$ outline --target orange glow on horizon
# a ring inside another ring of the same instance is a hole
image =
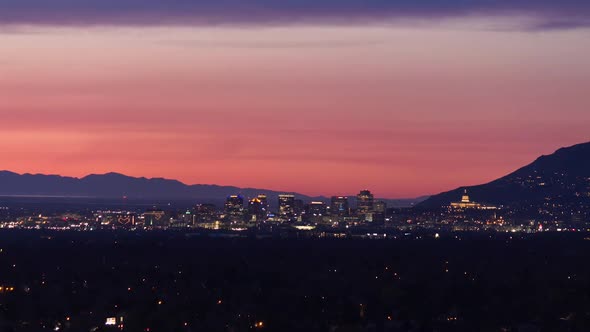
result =
[[[558,31],[539,33],[478,30],[384,27],[327,27],[299,26],[280,28],[122,28],[42,28],[37,32],[13,34],[0,32],[0,130],[1,168],[17,172],[46,173],[81,177],[91,173],[118,172],[133,176],[176,178],[188,184],[202,183],[292,191],[313,195],[350,195],[368,187],[379,197],[414,197],[488,181],[510,172],[555,149],[589,140],[590,100],[586,97],[590,86],[590,49],[586,30]]]

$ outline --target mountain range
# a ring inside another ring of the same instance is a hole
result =
[[[417,205],[418,207],[427,208],[441,207],[447,205],[451,202],[460,200],[465,189],[473,201],[497,205],[520,205],[524,204],[533,205],[547,201],[558,202],[573,202],[590,199],[590,142],[559,149],[552,154],[541,156],[531,163],[505,176],[485,184],[457,188],[453,190],[434,195]]]
[[[383,199],[391,207],[399,207],[416,206],[422,208],[434,208],[444,206],[454,201],[458,201],[466,189],[472,200],[482,203],[497,205],[533,204],[549,201],[563,201],[574,202],[581,199],[590,200],[590,142],[558,149],[554,154],[539,157],[531,163],[503,177],[485,184],[463,187],[428,197],[421,197],[413,199]],[[132,177],[117,173],[93,174],[80,178],[55,175],[33,174],[19,174],[8,171],[0,171],[0,196],[55,196],[101,198],[116,198],[127,197],[131,199],[165,200],[192,200],[196,202],[214,202],[218,204],[228,196],[234,194],[240,194],[247,198],[255,197],[259,194],[266,194],[272,207],[278,200],[278,195],[286,192],[265,189],[200,184],[188,185],[176,180],[158,178]],[[305,201],[317,200],[327,202],[330,198],[319,196],[314,197],[294,192],[287,192]],[[357,198],[353,195],[349,195],[350,205],[354,207]]]
[[[221,204],[228,195],[240,194],[246,198],[255,197],[259,194],[266,194],[270,205],[274,207],[277,203],[279,194],[292,194],[305,201],[321,201],[328,202],[330,198],[319,196],[315,197],[293,192],[282,192],[265,189],[200,184],[188,185],[176,180],[157,178],[133,177],[117,173],[93,174],[80,178],[55,175],[33,174],[20,174],[8,171],[0,171],[0,196],[54,196],[100,198],[117,198],[126,197],[130,199],[151,200],[191,200],[197,202],[212,202],[216,204]],[[414,199],[384,199],[390,207],[396,207],[411,206],[427,197]],[[355,206],[356,196],[349,196],[351,206]]]

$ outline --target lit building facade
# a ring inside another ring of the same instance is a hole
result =
[[[265,217],[269,212],[269,207],[267,195],[263,194],[259,194],[257,197],[258,200],[260,200],[262,207],[264,210]]]
[[[342,196],[333,196],[331,199],[330,212],[332,216],[338,216],[342,217],[350,215],[349,214],[349,208],[350,210],[349,204],[348,197]]]
[[[323,216],[327,214],[327,207],[325,203],[323,202],[315,201],[306,205],[305,212],[310,215]]]
[[[366,214],[372,212],[374,207],[374,195],[368,190],[362,190],[357,196],[357,213],[360,214]]]
[[[384,222],[386,217],[387,204],[383,201],[376,201],[375,203],[374,201],[373,212],[373,222]]]
[[[231,195],[226,198],[225,206],[224,204],[224,210],[227,217],[232,221],[238,221],[243,219],[244,213],[244,198],[240,195]]]
[[[197,204],[194,209],[194,223],[207,223],[215,221],[217,218],[217,210],[215,204]]]
[[[323,202],[315,201],[305,205],[304,210],[305,221],[322,222],[327,215],[327,205]]]
[[[266,218],[267,213],[265,203],[258,197],[251,199],[248,204],[248,220],[253,222],[257,222],[262,221]]]
[[[170,224],[170,219],[164,211],[160,209],[155,208],[147,211],[143,213],[144,226],[151,227],[166,227]]]
[[[498,208],[494,206],[485,205],[472,201],[471,201],[466,189],[464,189],[464,192],[461,198],[461,202],[453,202],[450,204],[451,208],[456,209],[477,209],[492,210]]]
[[[286,194],[281,194],[278,198],[278,207],[279,205],[278,213],[279,217],[282,219],[290,220],[291,219],[295,216],[295,199],[294,195]]]
[[[481,204],[474,202],[470,201],[470,198],[467,192],[467,189],[465,189],[460,202],[453,202],[451,203],[451,207],[459,209],[474,208],[480,208]]]

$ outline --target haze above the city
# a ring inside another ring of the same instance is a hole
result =
[[[493,180],[563,146],[589,141],[590,121],[590,4],[586,1],[472,1],[365,1],[355,0],[315,2],[307,1],[208,1],[57,1],[45,2],[0,0],[0,168],[18,172],[59,174],[80,177],[90,173],[118,172],[134,176],[175,178],[189,184],[204,183],[294,191],[311,195],[351,194],[368,187],[379,197],[414,197]]]

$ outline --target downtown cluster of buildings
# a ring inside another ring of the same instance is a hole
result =
[[[131,216],[132,220],[128,220],[129,215],[122,215],[115,218],[119,224],[130,224],[153,228],[188,227],[211,228],[215,229],[226,228],[236,229],[241,227],[246,228],[258,226],[262,224],[291,224],[303,227],[320,224],[325,225],[355,225],[374,222],[384,222],[386,218],[387,204],[382,201],[375,200],[374,195],[368,190],[362,190],[356,197],[354,207],[347,196],[333,196],[328,203],[321,201],[305,202],[291,194],[284,194],[278,195],[275,207],[272,208],[267,195],[261,194],[247,200],[241,195],[231,195],[226,198],[224,205],[220,208],[212,204],[198,204],[193,208],[175,216],[170,215],[167,211],[156,208],[146,211],[140,215]]]
[[[386,220],[387,204],[383,201],[375,200],[374,195],[368,190],[363,190],[352,200],[345,196],[333,196],[329,202],[319,201],[305,202],[291,194],[280,194],[272,205],[265,193],[248,199],[241,195],[229,195],[222,206],[211,204],[198,204],[189,209],[178,210],[156,206],[146,209],[119,208],[99,209],[92,211],[70,211],[65,213],[53,214],[43,212],[26,215],[10,216],[10,209],[5,208],[4,218],[0,213],[1,227],[6,228],[76,228],[84,230],[123,228],[146,229],[195,228],[224,229],[233,229],[248,228],[265,224],[272,225],[280,224],[306,226],[319,224],[332,226],[343,225],[357,225],[367,223],[382,223]]]
[[[478,231],[515,232],[570,231],[590,231],[587,222],[590,217],[586,208],[577,206],[565,206],[546,200],[542,205],[494,206],[473,201],[466,191],[457,200],[439,208],[428,209],[418,208],[388,208],[385,201],[376,200],[370,190],[362,190],[354,197],[334,196],[324,201],[304,201],[291,194],[281,194],[270,199],[265,193],[249,198],[239,195],[229,195],[222,204],[198,204],[188,208],[167,206],[165,208],[152,206],[146,209],[145,205],[91,209],[62,207],[62,212],[52,212],[44,210],[30,211],[0,207],[0,228],[49,229],[98,230],[126,229],[131,230],[186,229],[200,229],[238,231],[251,230],[257,233],[280,230],[314,231],[319,234],[335,234],[346,237],[355,232],[373,237],[390,232],[410,232],[422,230],[434,232]]]
[[[356,206],[352,207],[347,196],[333,196],[328,204],[322,201],[313,201],[306,203],[291,194],[282,194],[278,196],[277,209],[272,211],[266,195],[262,194],[246,201],[242,195],[232,195],[227,197],[221,219],[234,223],[246,222],[251,223],[271,221],[278,222],[311,222],[315,223],[322,222],[328,223],[337,222],[363,222],[384,221],[387,207],[384,201],[375,201],[374,196],[369,190],[363,190],[356,196]],[[202,206],[197,206],[197,212]]]

